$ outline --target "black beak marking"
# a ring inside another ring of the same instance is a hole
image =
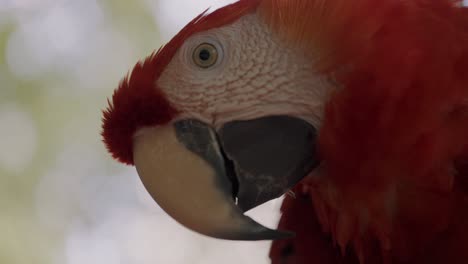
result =
[[[217,133],[208,125],[196,120],[182,120],[175,123],[178,140],[185,145],[188,149],[201,157],[211,165],[218,175],[224,175],[224,177],[216,177],[219,182],[215,183],[225,194],[231,194],[233,199],[237,199],[238,206],[242,211],[247,211],[272,199],[278,198],[305,177],[318,163],[315,152],[316,129],[304,120],[287,116],[271,116],[247,121],[235,121],[225,124]]]
[[[271,116],[247,121],[236,121],[228,123],[220,129],[219,136],[222,147],[228,158],[233,162],[239,188],[237,195],[238,205],[243,211],[247,211],[274,198],[278,198],[296,184],[318,165],[318,160],[315,153],[316,129],[304,120],[286,116]]]
[[[186,148],[199,156],[212,166],[217,175],[223,176],[221,177],[216,177],[216,186],[221,189],[223,193],[228,194],[228,193],[233,194],[234,190],[233,186],[237,189],[237,183],[233,174],[232,163],[226,159],[222,150],[218,143],[216,132],[209,126],[197,120],[189,119],[191,120],[183,120],[179,121],[174,124],[177,138],[180,142],[184,144]]]

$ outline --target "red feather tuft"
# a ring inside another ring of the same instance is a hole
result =
[[[108,107],[103,113],[103,130],[102,134],[106,147],[113,157],[123,163],[133,165],[133,135],[139,129],[145,127],[165,124],[174,118],[177,112],[169,103],[159,89],[155,88],[153,75],[156,70],[151,62],[151,57],[141,64],[137,64],[129,77],[125,78],[115,92]]]
[[[133,165],[133,135],[139,128],[167,124],[179,113],[169,102],[161,90],[156,85],[157,80],[185,40],[196,33],[219,27],[232,23],[244,15],[255,10],[260,1],[254,0],[242,0],[217,10],[209,14],[205,11],[194,19],[185,27],[166,45],[157,52],[148,57],[144,62],[136,65],[130,75],[124,79],[114,93],[108,107],[103,113],[103,140],[109,152],[119,161],[126,164]]]

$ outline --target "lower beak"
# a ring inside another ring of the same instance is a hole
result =
[[[211,237],[234,240],[270,240],[290,237],[292,233],[266,228],[243,214],[243,212],[282,195],[310,172],[318,163],[315,158],[315,144],[316,132],[313,126],[299,119],[283,116],[275,116],[246,121],[239,121],[228,123],[217,132],[208,125],[195,120],[181,120],[169,126],[143,129],[134,140],[134,162],[139,175],[146,189],[161,208],[181,224],[194,231]]]

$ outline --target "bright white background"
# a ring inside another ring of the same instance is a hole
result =
[[[167,41],[186,23],[209,6],[218,7],[232,1],[199,0],[0,0],[0,264],[151,264],[268,263],[269,242],[230,242],[206,238],[187,230],[168,217],[151,199],[140,183],[134,169],[118,164],[109,157],[99,139],[101,111],[118,82],[134,64]],[[280,201],[273,201],[255,210],[251,214],[255,219],[273,228],[277,223]]]

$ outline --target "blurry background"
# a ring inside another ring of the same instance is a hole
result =
[[[120,80],[133,65],[169,39],[189,20],[209,6],[218,7],[232,1],[200,0],[0,0],[0,264],[128,264],[267,263],[269,242],[229,242],[205,238],[183,228],[157,207],[143,188],[133,168],[118,164],[108,156],[99,137],[101,111],[106,105],[106,100]],[[276,226],[280,202],[273,201],[251,212],[254,218],[271,227]]]
[[[108,156],[99,137],[101,112],[106,105],[106,100],[121,79],[136,62],[170,39],[182,26],[209,6],[219,7],[230,1],[200,0],[0,0],[0,264],[124,264],[267,263],[269,242],[229,242],[205,238],[183,228],[159,209],[143,188],[133,168],[118,164]],[[278,218],[279,202],[275,201],[253,211],[254,218],[271,227],[275,226]]]

